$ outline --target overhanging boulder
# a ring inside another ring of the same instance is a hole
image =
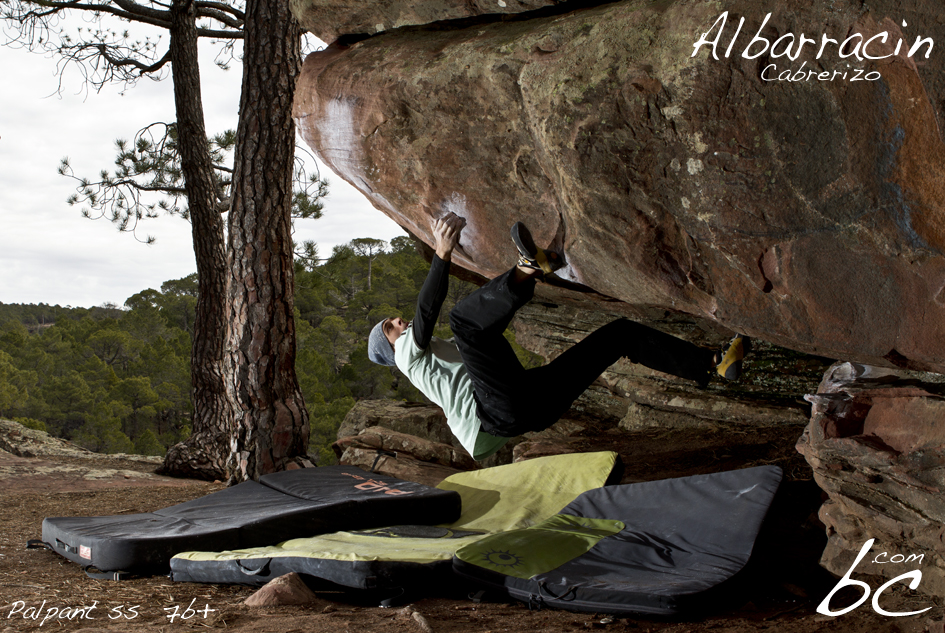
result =
[[[693,57],[694,43],[715,24],[722,12],[717,4],[684,0],[672,3],[622,2],[550,17],[400,29],[310,55],[298,87],[295,114],[304,138],[327,164],[408,231],[431,244],[430,218],[451,210],[469,222],[454,261],[471,271],[491,278],[515,262],[506,233],[514,220],[526,220],[539,242],[562,248],[570,264],[563,276],[599,293],[585,295],[586,302],[618,301],[636,308],[690,314],[699,322],[745,332],[794,350],[883,365],[945,372],[945,217],[939,105],[945,95],[936,45],[929,60],[907,53],[916,35],[945,42],[945,27],[937,22],[940,6],[924,0],[871,3],[867,14],[859,1],[847,0],[825,5],[805,0],[767,14],[753,1],[732,2],[716,60],[705,45]],[[839,56],[835,46],[818,59],[815,46],[807,46],[795,61],[769,53],[749,59],[740,54],[757,32],[771,43],[790,32],[796,40],[803,31],[809,37],[888,36],[886,49],[875,39],[873,53],[890,55],[876,63]],[[769,81],[770,67],[816,70],[811,81]],[[817,80],[817,72],[878,72],[877,81]],[[740,16],[747,22],[728,59],[723,55]],[[907,42],[898,55],[891,54],[900,37]]]
[[[290,0],[290,8],[303,27],[328,44],[345,35],[371,35],[399,27],[421,25],[437,21],[452,20],[491,14],[513,14],[559,4],[561,0],[393,0],[378,3],[330,0]]]

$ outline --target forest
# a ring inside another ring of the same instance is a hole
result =
[[[198,282],[195,274],[135,294],[121,307],[114,305],[86,308],[0,303],[0,416],[66,439],[95,452],[159,455],[191,434],[190,358]],[[387,398],[423,402],[424,398],[397,370],[372,364],[366,354],[366,336],[376,322],[390,315],[410,319],[429,266],[406,235],[387,242],[361,237],[335,249],[326,260],[298,258],[295,273],[295,306],[297,337],[296,373],[309,411],[311,428],[310,453],[322,465],[336,461],[331,447],[341,421],[358,400]],[[449,297],[442,311],[437,336],[450,337],[447,316],[450,308],[476,286],[451,277]]]

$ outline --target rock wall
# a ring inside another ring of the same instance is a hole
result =
[[[321,159],[411,234],[431,244],[430,219],[450,211],[466,217],[467,229],[453,262],[472,276],[493,277],[515,262],[507,235],[512,222],[524,219],[539,241],[563,252],[568,264],[516,321],[521,342],[549,358],[613,315],[627,315],[701,343],[719,343],[735,330],[796,351],[877,366],[945,373],[945,185],[943,136],[945,27],[940,0],[802,0],[762,5],[755,0],[629,0],[606,4],[590,2],[447,0],[370,5],[333,0],[295,0],[296,15],[333,46],[306,59],[294,110],[301,134]],[[816,397],[809,426],[798,445],[830,499],[820,512],[830,535],[822,564],[843,575],[869,535],[896,554],[925,554],[921,590],[941,595],[945,585],[942,521],[942,391],[909,377],[851,363],[829,373]],[[740,387],[714,385],[706,394],[629,364],[618,364],[580,399],[571,414],[613,421],[623,428],[801,424],[802,412],[790,397],[813,391],[790,379],[805,362],[768,347],[754,361],[767,377]],[[567,431],[550,446],[547,438],[530,439],[516,449],[519,456],[571,449]],[[888,575],[902,571],[875,563],[861,570]]]
[[[28,428],[15,421],[0,418],[0,449],[19,457],[31,458],[36,457],[66,457],[89,458],[93,457],[103,460],[125,460],[143,462],[156,465],[162,463],[161,457],[121,453],[105,454],[94,453],[69,441],[51,436],[47,432]]]
[[[493,14],[515,14],[556,5],[561,0],[410,0],[388,0],[382,3],[370,3],[357,0],[290,0],[290,7],[304,28],[325,42],[330,43],[343,36],[354,36],[371,35],[399,27],[422,25],[438,21],[453,20]]]
[[[892,578],[917,568],[923,575],[917,590],[940,597],[945,591],[945,501],[942,495],[945,483],[945,377],[897,372],[844,362],[833,367],[826,375],[817,393],[807,397],[813,404],[813,418],[796,446],[813,468],[816,482],[830,496],[818,513],[827,527],[828,543],[821,560],[822,566],[842,577],[852,566],[858,552],[870,538],[876,539],[870,553],[856,568],[858,573],[870,573]]]
[[[445,415],[438,406],[431,404],[414,403],[385,400],[361,400],[349,411],[336,434],[339,442],[334,449],[343,463],[361,466],[366,457],[359,457],[360,461],[346,461],[342,454],[347,447],[345,443],[346,438],[360,437],[364,432],[381,427],[398,434],[415,437],[423,442],[452,446],[457,452],[467,456],[468,462],[456,462],[452,466],[456,468],[465,468],[475,464],[449,430]],[[523,438],[511,438],[508,444],[494,455],[478,463],[478,467],[488,467],[509,463],[513,460],[513,449]],[[427,448],[401,447],[397,451],[410,455],[420,461],[428,461],[430,452]],[[370,452],[370,448],[360,442],[359,447]],[[399,476],[391,470],[388,474]]]
[[[476,464],[466,452],[450,445],[395,431],[383,426],[372,426],[353,436],[341,437],[333,446],[341,464],[356,466],[368,471],[390,475],[406,480],[434,486],[447,477],[460,471],[476,469]]]
[[[797,355],[760,341],[746,365],[746,375],[738,383],[730,383],[717,378],[703,391],[693,383],[623,360],[610,367],[574,405],[572,415],[612,421],[625,430],[639,430],[645,428],[712,428],[740,426],[746,428],[787,425],[802,429],[808,420],[808,408],[791,395],[806,393],[818,382],[825,366],[824,360]],[[513,323],[517,342],[549,361],[593,331],[622,314],[586,310],[574,305],[555,301],[556,294],[540,288],[536,300],[520,309]],[[637,321],[708,347],[720,347],[726,340],[720,332],[701,330],[693,320],[667,316],[660,319],[637,315]]]
[[[313,54],[306,61],[297,92],[295,115],[304,139],[328,165],[410,232],[430,244],[430,218],[452,210],[469,221],[456,263],[489,278],[515,262],[506,233],[514,220],[526,220],[539,241],[562,249],[570,265],[560,275],[588,289],[586,306],[616,300],[631,307],[689,314],[700,326],[742,331],[795,350],[881,365],[945,371],[945,279],[941,113],[943,89],[939,60],[945,37],[938,4],[922,0],[818,3],[802,0],[777,8],[743,0],[724,5],[730,11],[713,60],[709,45],[692,52],[701,34],[718,32],[722,7],[714,2],[679,0],[675,2],[626,1],[557,15],[405,27]],[[873,62],[841,57],[833,44],[820,58],[810,44],[793,61],[782,53],[801,34],[844,39],[851,32],[871,41]],[[813,70],[814,80],[769,82],[772,63],[780,74],[785,68]],[[756,32],[779,46],[750,60],[740,56]],[[906,51],[917,35],[935,40],[929,58]],[[741,16],[747,20],[727,59],[724,54]],[[878,72],[877,81],[854,81],[842,75]],[[817,80],[818,72],[832,73],[834,81]],[[907,43],[893,54],[900,37]]]
[[[338,439],[359,435],[365,429],[378,426],[382,426],[397,432],[422,438],[435,442],[459,447],[458,442],[452,436],[446,423],[446,417],[437,405],[385,400],[362,400],[348,413],[339,428],[337,435]]]

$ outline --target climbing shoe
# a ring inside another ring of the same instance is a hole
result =
[[[720,351],[721,359],[715,368],[718,375],[728,380],[737,380],[740,376],[742,372],[742,362],[744,358],[751,350],[751,340],[748,336],[742,335],[736,335],[724,350]]]
[[[563,266],[562,258],[556,252],[542,249],[536,246],[528,229],[522,222],[516,222],[511,229],[511,237],[520,255],[517,265],[540,271],[545,274],[550,274]]]

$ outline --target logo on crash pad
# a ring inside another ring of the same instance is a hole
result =
[[[484,553],[483,557],[488,564],[497,567],[516,567],[523,564],[523,559],[509,551],[493,550],[488,552]]]
[[[341,473],[363,482],[354,486],[356,489],[371,492],[383,492],[388,495],[404,495],[413,494],[414,491],[401,490],[396,488],[392,488],[388,486],[383,482],[373,479],[369,479],[350,473]]]

